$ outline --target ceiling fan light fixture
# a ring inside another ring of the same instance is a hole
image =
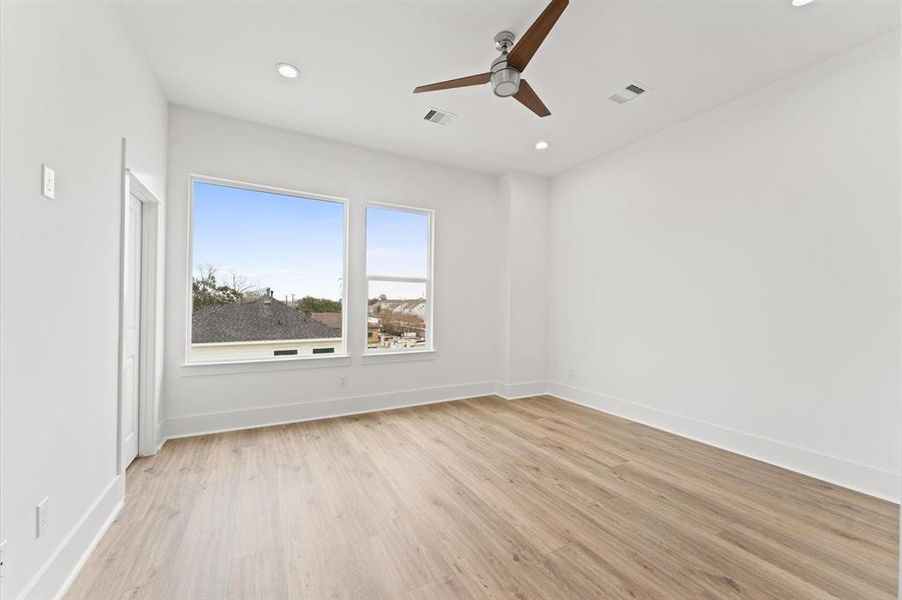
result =
[[[277,72],[282,76],[289,79],[293,79],[298,77],[300,73],[299,69],[295,66],[291,64],[287,63],[277,63],[276,66]]]
[[[496,96],[501,97],[509,97],[515,95],[519,89],[519,73],[512,69],[506,69],[493,74],[492,79],[493,91]]]
[[[491,83],[494,94],[499,97],[510,97],[517,93],[519,89],[520,77],[520,72],[507,64],[505,53],[493,62],[491,69]]]

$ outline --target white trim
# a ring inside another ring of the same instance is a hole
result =
[[[156,448],[154,454],[158,453],[162,448],[165,443],[166,439],[163,431],[164,421],[157,422],[156,431],[156,439],[158,440]]]
[[[380,201],[370,201],[365,204],[369,205],[387,208],[402,211],[416,213],[431,213],[434,215],[436,211],[434,208],[398,204]]]
[[[324,344],[333,343],[337,340],[341,341],[341,338],[310,338],[304,339],[299,339],[258,340],[250,341],[219,342],[197,343],[192,343],[192,346],[207,348],[210,347],[233,346],[273,345],[296,345],[302,343],[320,343]],[[254,360],[268,360],[263,358]],[[186,363],[190,365],[196,363]],[[233,362],[231,361],[222,361],[225,362]]]
[[[116,474],[121,473],[125,470],[123,466],[122,429],[123,401],[124,344],[125,278],[125,256],[128,204],[130,196],[128,187],[129,177],[127,165],[127,141],[124,136],[121,140],[120,224],[119,231],[119,257],[117,345],[117,409],[115,450],[116,460]]]
[[[606,395],[555,382],[548,382],[548,394],[560,399],[637,422],[706,444],[790,470],[899,504],[901,479],[900,474],[760,436]]]
[[[548,382],[544,381],[535,381],[531,382],[509,383],[497,382],[495,386],[495,394],[503,398],[509,400],[538,396],[546,394],[548,389]]]
[[[159,400],[159,384],[162,368],[158,348],[162,348],[162,325],[160,308],[163,304],[163,294],[165,259],[160,237],[164,227],[164,206],[137,177],[131,170],[124,166],[120,252],[119,359],[117,413],[117,473],[124,472],[122,441],[123,392],[124,320],[125,255],[128,207],[129,198],[133,196],[140,201],[142,217],[142,244],[140,294],[139,352],[138,383],[139,394],[138,409],[138,454],[142,456],[155,454],[158,446],[157,431],[157,416]],[[126,158],[126,141],[123,137],[123,166]]]
[[[477,382],[473,383],[443,386],[304,402],[289,404],[168,418],[165,422],[164,432],[167,439],[253,428],[352,415],[492,395],[495,387],[494,382]]]
[[[397,282],[395,283],[421,283],[428,284],[429,278],[408,277],[374,276],[367,276],[367,281]]]
[[[366,308],[364,322],[362,356],[400,355],[418,352],[429,352],[435,350],[434,329],[434,299],[435,221],[436,213],[435,209],[401,205],[376,201],[371,201],[364,204],[363,247],[365,284]],[[389,353],[383,352],[376,353],[368,350],[369,285],[370,281],[396,282],[403,283],[421,283],[425,285],[425,295],[426,313],[425,317],[426,339],[425,348],[416,350],[395,350]],[[384,275],[370,275],[367,257],[368,244],[367,240],[368,222],[368,210],[371,207],[381,208],[423,215],[427,216],[427,270],[425,278],[411,277],[395,277]]]
[[[126,167],[126,172],[129,177],[128,183],[129,185],[129,192],[137,198],[143,203],[156,204],[163,204],[160,200],[155,197],[137,176],[134,171]]]
[[[164,213],[165,207],[127,166],[127,138],[121,138],[121,187],[119,269],[117,384],[116,462],[116,473],[125,471],[122,434],[124,367],[124,329],[126,258],[129,201],[132,195],[140,201],[142,214],[142,255],[141,260],[139,344],[138,388],[139,392],[138,421],[138,455],[154,454],[158,445],[157,432],[157,416],[159,400],[158,384],[161,380],[162,362],[157,350],[162,347],[163,325],[162,319],[163,291],[165,272],[165,256],[161,242],[161,235],[165,229]]]
[[[192,298],[193,267],[194,183],[199,182],[229,187],[296,197],[300,199],[322,201],[337,203],[343,205],[343,256],[341,285],[342,323],[342,346],[345,352],[332,357],[346,356],[348,352],[348,287],[350,220],[349,208],[350,200],[346,198],[236,180],[193,173],[189,173],[187,210],[186,293],[185,337],[184,344],[183,365],[210,364],[191,360],[191,345],[193,305]],[[242,363],[247,361],[236,361],[236,363]]]
[[[94,549],[116,518],[123,506],[125,494],[125,475],[117,474],[76,523],[48,559],[16,598],[23,600],[27,598],[62,598],[76,578]]]
[[[182,364],[181,376],[214,375],[237,373],[262,372],[289,370],[297,368],[332,367],[342,367],[350,365],[350,355],[329,353],[330,354],[306,355],[227,361],[213,361],[205,362],[201,361]]]
[[[437,359],[437,350],[433,349],[416,349],[409,350],[378,352],[370,352],[365,354],[360,357],[360,364],[362,365],[398,362],[433,360]]]
[[[142,247],[140,348],[141,356],[139,410],[138,453],[142,456],[154,455],[157,450],[157,418],[160,399],[159,383],[162,377],[162,361],[159,351],[163,346],[162,308],[164,301],[163,290],[165,278],[165,253],[161,241],[161,235],[165,227],[164,206],[129,170],[128,184],[130,193],[141,201],[142,213]]]
[[[276,186],[254,183],[246,181],[191,173],[189,177],[191,181],[200,181],[226,187],[233,187],[282,195],[293,196],[302,199],[308,199],[332,202],[343,204],[348,204],[348,198],[304,191],[288,188],[284,188]]]

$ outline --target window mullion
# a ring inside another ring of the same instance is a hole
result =
[[[393,282],[404,283],[428,283],[428,278],[399,277],[387,276],[367,276],[367,281]]]

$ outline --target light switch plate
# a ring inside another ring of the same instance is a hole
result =
[[[55,171],[44,164],[42,171],[42,195],[49,199],[54,199],[55,191]]]

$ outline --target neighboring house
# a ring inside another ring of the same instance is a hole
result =
[[[293,356],[336,353],[341,351],[341,331],[309,316],[299,310],[273,298],[271,292],[254,300],[204,308],[192,315],[191,360],[205,361],[236,360],[281,356]]]
[[[315,312],[310,314],[310,317],[319,322],[327,326],[340,332],[342,328],[342,312]]]
[[[380,318],[369,316],[367,319],[367,345],[371,348],[378,346],[381,341],[381,330],[382,324]]]
[[[426,346],[425,300],[419,299],[403,299],[401,300],[381,300],[369,305],[367,346],[369,350],[380,351],[415,348]]]
[[[390,300],[379,300],[368,306],[368,316],[379,318],[381,329],[396,333],[400,332],[415,331],[425,334],[426,302],[422,299],[394,299]]]

